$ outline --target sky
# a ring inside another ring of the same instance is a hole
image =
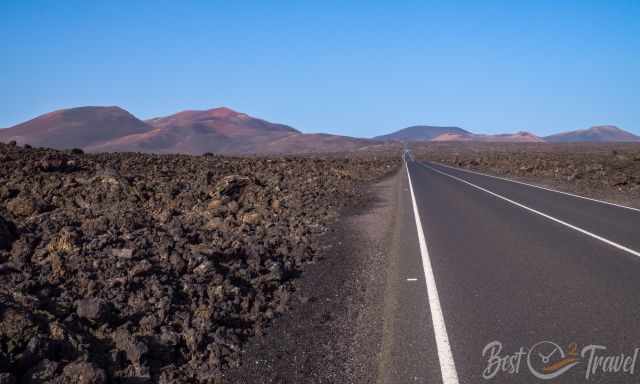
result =
[[[417,124],[456,125],[477,133],[528,131],[541,135],[610,123],[640,135],[640,1],[569,1],[378,1],[211,1],[59,1],[1,0],[0,5],[0,127],[8,127],[52,110],[87,105],[118,105],[142,119],[168,115],[181,110],[225,106],[269,121],[287,124],[306,132],[323,132],[369,137]]]

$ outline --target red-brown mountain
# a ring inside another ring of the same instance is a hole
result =
[[[20,144],[24,144],[61,149],[68,148],[83,148],[130,135],[146,133],[152,129],[149,125],[136,118],[128,112],[118,107],[81,107],[55,111],[6,129],[0,129],[0,141],[5,142],[14,140]]]
[[[488,135],[484,134],[476,134],[468,133],[462,134],[448,133],[442,134],[432,139],[431,141],[471,141],[494,142],[543,142],[545,141],[541,138],[528,132],[524,132],[513,133]]]
[[[496,142],[541,142],[545,140],[528,132],[522,132],[490,135],[484,134],[476,134],[456,126],[441,126],[417,125],[398,130],[386,135],[377,136],[373,139],[380,140],[389,141],[473,141]]]
[[[169,116],[150,119],[145,122],[153,129],[147,132],[122,137],[89,147],[89,151],[128,151],[162,153],[177,153],[200,154],[205,152],[222,153],[254,153],[269,142],[291,135],[297,135],[302,133],[286,125],[272,123],[226,108],[215,108],[210,110],[198,111],[184,111]]]
[[[640,137],[611,125],[606,125],[604,126],[596,126],[586,129],[572,131],[546,136],[544,139],[549,142],[636,142],[640,141]]]
[[[390,141],[428,141],[442,135],[458,135],[462,136],[471,135],[471,132],[465,130],[459,127],[451,126],[441,126],[417,125],[416,126],[412,126],[384,135],[373,137],[377,140]]]
[[[377,144],[372,140],[325,134],[304,134],[286,125],[273,123],[225,108],[217,108],[200,111],[188,110],[164,117],[154,118],[143,122],[127,112],[117,107],[82,107],[53,112],[5,130],[0,130],[0,141],[15,140],[22,144],[60,148],[78,147],[93,152],[121,152],[125,151],[155,153],[174,153],[201,154],[207,152],[226,154],[282,153],[337,152],[350,151]]]

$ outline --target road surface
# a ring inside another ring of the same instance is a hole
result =
[[[402,219],[397,226],[396,250],[399,255],[392,288],[395,299],[389,315],[379,382],[390,383],[585,383],[640,383],[640,358],[636,349],[640,346],[640,211],[594,201],[436,164],[415,162],[407,151],[402,195],[398,207]]]

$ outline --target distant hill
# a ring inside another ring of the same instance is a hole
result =
[[[471,141],[494,142],[541,142],[545,141],[541,138],[528,132],[518,132],[513,134],[497,134],[493,135],[473,134],[469,133],[465,134],[456,134],[446,133],[436,137],[431,140],[440,142],[445,141]]]
[[[176,153],[201,154],[206,152],[221,153],[235,153],[240,154],[256,152],[259,148],[267,143],[287,136],[301,134],[296,129],[282,124],[272,123],[224,107],[200,111],[192,110],[180,112],[169,116],[151,119],[145,122],[153,128],[150,132],[123,137],[94,146],[88,147],[89,151],[128,151],[158,153]]]
[[[0,130],[0,141],[7,142],[15,139],[18,143],[62,149],[78,147],[91,152],[125,152],[200,154],[208,152],[223,154],[287,153],[336,152],[351,151],[380,143],[372,140],[325,134],[305,134],[287,125],[273,123],[222,107],[199,111],[195,110],[184,111],[168,116],[141,121],[123,109],[116,107],[80,107],[53,112],[7,129]]]
[[[225,107],[202,110],[203,111],[192,110],[180,112],[166,117],[155,118],[145,121],[155,128],[169,129],[195,128],[200,131],[204,128],[214,131],[219,134],[229,137],[243,137],[252,136],[258,134],[283,134],[300,133],[299,131],[287,125],[271,123],[261,119],[255,118],[243,113],[237,112]]]
[[[471,133],[461,128],[457,127],[429,126],[425,125],[417,125],[398,130],[392,133],[374,137],[375,140],[384,140],[407,141],[420,141],[431,140],[443,134],[451,134],[466,135]]]
[[[603,126],[595,126],[588,129],[578,130],[560,133],[544,137],[545,140],[549,142],[636,142],[640,141],[640,137],[612,125],[607,125]]]
[[[499,134],[476,134],[458,127],[445,127],[422,125],[418,125],[399,130],[389,134],[375,137],[376,140],[415,141],[472,141],[495,142],[640,142],[640,137],[617,127],[609,125],[601,126],[597,126],[587,129],[560,133],[544,137],[540,137],[528,132],[523,132]]]
[[[475,141],[498,142],[542,142],[542,138],[527,132],[520,132],[512,134],[499,134],[493,135],[475,134],[459,127],[451,126],[438,126],[418,125],[402,129],[389,134],[375,137],[375,140],[413,141]]]
[[[131,135],[149,132],[152,128],[144,122],[138,119],[125,110],[118,107],[80,107],[78,108],[64,109],[45,114],[28,121],[9,128],[0,130],[0,141],[5,142],[14,140],[20,144],[30,144],[36,146],[49,147],[58,149],[71,148],[82,148]]]
[[[93,152],[133,152],[201,154],[207,152],[222,154],[255,154],[341,152],[377,148],[389,141],[439,141],[533,142],[640,142],[640,137],[613,126],[599,126],[588,129],[561,133],[542,138],[527,132],[488,135],[474,133],[458,127],[420,125],[408,127],[389,134],[367,139],[318,133],[314,134],[305,134],[287,125],[269,122],[225,107],[202,110],[187,110],[167,116],[142,121],[122,108],[92,106],[58,110],[6,129],[0,129],[0,141],[7,142],[14,140],[19,143],[59,149],[78,148]]]

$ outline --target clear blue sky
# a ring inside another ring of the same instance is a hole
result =
[[[0,4],[0,127],[9,126],[51,110],[84,105],[119,105],[141,118],[165,115],[181,110],[227,106],[271,121],[289,124],[306,132],[327,132],[370,137],[414,124],[458,125],[479,133],[527,130],[541,135],[608,123],[640,134],[640,1],[441,1],[150,1],[55,1],[3,0]]]

